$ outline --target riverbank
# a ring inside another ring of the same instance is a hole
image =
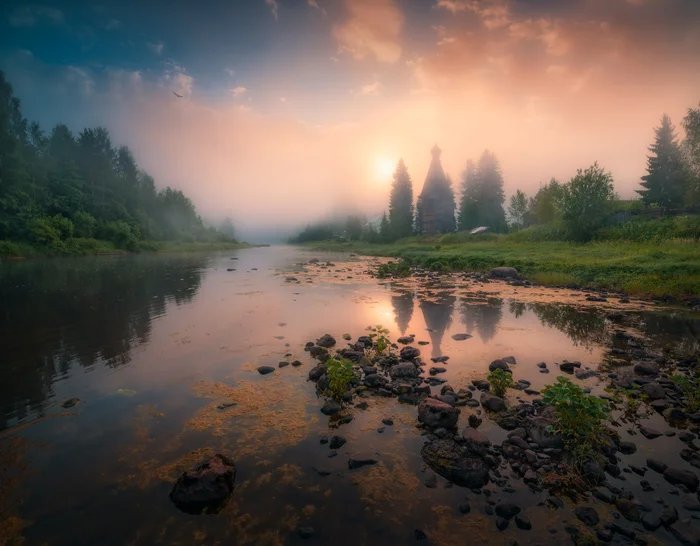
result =
[[[619,290],[632,295],[647,296],[692,296],[700,294],[700,247],[697,243],[686,240],[649,243],[599,242],[584,244],[560,242],[520,243],[504,240],[494,239],[465,243],[439,243],[434,239],[421,237],[408,239],[392,244],[343,243],[329,241],[306,244],[308,248],[327,251],[345,251],[371,256],[394,257],[435,270],[456,271],[485,271],[498,266],[514,267],[534,283],[550,286],[563,286],[575,284],[590,288]]]
[[[38,246],[22,242],[16,242],[0,241],[0,260],[64,256],[82,256],[107,255],[152,252],[185,252],[231,250],[250,248],[269,245],[252,245],[248,243],[212,242],[177,242],[169,241],[165,242],[145,241],[139,250],[128,250],[117,246],[112,242],[93,239],[73,239],[70,246],[64,250],[60,251],[46,247]]]

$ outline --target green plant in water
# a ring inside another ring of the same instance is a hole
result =
[[[336,399],[340,399],[348,390],[351,382],[355,375],[353,368],[353,363],[349,360],[337,355],[326,361],[328,380],[327,394]]]
[[[687,375],[672,375],[671,378],[674,383],[682,392],[685,398],[684,405],[691,412],[695,412],[700,410],[700,381],[696,378],[689,378]]]
[[[386,336],[389,332],[389,330],[382,327],[382,325],[376,325],[376,332],[371,334],[368,336],[373,342],[375,346],[377,354],[381,355],[388,348],[390,344],[390,340]]]
[[[595,448],[601,441],[609,416],[609,408],[605,401],[595,396],[586,394],[583,389],[566,378],[558,377],[557,383],[545,387],[542,391],[544,404],[554,406],[556,423],[552,428],[552,432],[559,433],[564,437],[567,447],[579,462],[595,456]]]
[[[377,276],[381,279],[392,277],[410,277],[410,265],[405,261],[400,261],[398,262],[391,262],[379,265]]]
[[[511,374],[499,368],[487,374],[487,379],[491,385],[491,390],[495,396],[502,398],[505,396],[507,389],[513,386],[513,380]]]

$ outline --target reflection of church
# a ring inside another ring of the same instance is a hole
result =
[[[409,291],[401,291],[391,296],[391,301],[394,313],[395,321],[402,335],[405,335],[407,329],[410,323],[413,313],[414,304],[413,299],[413,294]]]
[[[424,234],[447,233],[455,231],[455,205],[454,194],[450,182],[443,169],[440,158],[441,150],[436,144],[431,151],[432,159],[421,194],[418,199],[417,208],[419,230]]]
[[[451,325],[454,306],[456,301],[456,297],[451,295],[439,295],[436,300],[424,300],[420,302],[420,306],[427,328],[428,328],[432,346],[431,351],[431,357],[437,357],[442,356],[441,343],[445,332]]]

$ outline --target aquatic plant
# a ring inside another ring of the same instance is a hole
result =
[[[410,276],[410,266],[408,262],[402,260],[397,262],[388,262],[379,266],[377,274],[378,278],[382,279],[390,277],[406,277]]]
[[[550,428],[552,432],[561,434],[565,441],[570,452],[574,455],[576,459],[581,461],[595,457],[595,447],[601,443],[610,411],[605,401],[595,396],[585,393],[582,388],[564,377],[558,377],[555,384],[549,385],[542,390],[544,404],[550,405],[555,408],[555,425]]]
[[[487,375],[487,380],[489,381],[491,390],[495,396],[502,398],[505,396],[507,389],[513,386],[513,382],[512,375],[499,368],[498,368]]]
[[[373,341],[377,354],[380,355],[384,353],[384,352],[390,344],[390,340],[386,336],[389,332],[389,330],[382,327],[382,325],[376,325],[376,333],[371,333],[368,337]]]
[[[339,355],[336,355],[326,361],[328,380],[327,394],[338,400],[347,393],[351,382],[355,375],[352,361],[346,359]]]
[[[674,383],[680,390],[685,398],[684,403],[685,406],[689,411],[694,412],[700,410],[700,381],[696,378],[690,378],[685,375],[678,374],[670,376]]]

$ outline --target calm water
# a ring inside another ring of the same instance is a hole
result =
[[[425,488],[415,407],[402,405],[394,399],[370,398],[368,411],[350,410],[355,420],[338,428],[317,410],[322,404],[306,377],[314,363],[302,349],[305,342],[330,332],[342,343],[341,334],[364,335],[368,325],[383,324],[394,336],[411,333],[431,344],[420,348],[424,357],[450,355],[447,373],[441,374],[456,390],[485,375],[489,361],[511,354],[518,359],[514,374],[540,388],[557,377],[538,373],[535,363],[577,359],[594,368],[602,360],[610,328],[600,310],[469,292],[451,280],[430,284],[380,283],[365,274],[368,262],[345,256],[311,253],[290,247],[271,247],[214,255],[145,255],[0,263],[0,520],[4,520],[0,541],[21,534],[27,544],[296,544],[298,526],[314,526],[317,544],[413,544],[415,528],[424,529],[433,544],[459,544],[479,540],[500,545],[515,537],[521,542],[570,543],[564,529],[571,512],[534,507],[548,495],[521,489],[507,495],[494,487],[493,497],[532,506],[533,531],[526,535],[513,529],[500,534],[483,510],[487,499],[438,479],[437,489]],[[178,474],[217,451],[230,455],[237,463],[236,489],[226,509],[216,516],[193,516],[180,512],[167,497]],[[635,326],[660,346],[698,343],[700,323],[697,317],[642,311],[634,315]],[[351,472],[347,468],[348,454],[373,453],[380,464]],[[337,266],[305,273],[298,264],[314,256],[334,261]],[[334,458],[320,436],[341,433],[349,439]],[[255,368],[297,358],[305,364],[277,369],[271,376],[260,376]],[[506,434],[486,420],[481,430],[497,442]],[[471,496],[472,513],[461,517],[456,507],[465,496]],[[395,425],[377,433],[385,417],[393,417]],[[455,342],[452,334],[470,332],[474,338]],[[463,408],[460,429],[474,409]],[[72,397],[81,400],[73,408],[61,406]],[[234,401],[236,406],[219,410],[220,403]],[[284,282],[293,273],[301,283]],[[634,456],[643,459],[649,454],[643,449]],[[320,476],[317,470],[331,470],[332,475]]]

